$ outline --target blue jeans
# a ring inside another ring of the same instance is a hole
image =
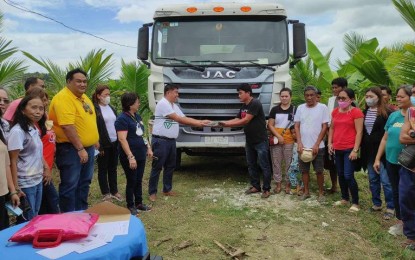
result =
[[[76,149],[71,143],[58,143],[56,151],[56,164],[60,172],[61,182],[59,186],[59,190],[60,208],[62,212],[66,212],[84,210],[88,208],[88,200],[89,190],[94,170],[94,147],[92,146],[84,148],[88,154],[88,161],[83,164],[80,162],[80,158]]]
[[[53,183],[51,181],[51,183],[43,185],[42,197],[42,201],[40,211],[39,209],[39,214],[55,214],[60,213],[59,203],[59,199],[57,191]]]
[[[263,188],[262,186],[263,191],[270,191],[271,187],[271,170],[269,158],[270,157],[269,153],[269,149],[268,140],[262,142],[254,145],[246,143],[245,148],[249,174],[250,178],[251,186],[256,188],[257,190],[261,190],[260,181],[260,171],[262,171],[263,177]]]
[[[372,196],[372,201],[373,205],[378,206],[382,206],[381,193],[381,183],[383,188],[387,208],[392,210],[396,207],[394,207],[392,187],[389,180],[388,174],[385,167],[382,161],[380,165],[380,170],[379,174],[374,171],[373,165],[374,161],[369,161],[367,166],[368,172],[370,189]]]
[[[37,216],[39,211],[42,199],[42,192],[43,184],[41,181],[40,183],[32,187],[26,188],[22,188],[22,190],[26,195],[25,199],[26,199],[31,208],[30,210],[24,212],[24,216],[26,220],[30,220],[36,216]]]
[[[176,166],[176,141],[153,137],[152,140],[152,148],[154,156],[158,159],[153,159],[149,182],[149,187],[148,191],[150,195],[157,193],[157,189],[159,178],[160,173],[163,168],[163,192],[168,192],[172,190],[173,173]]]
[[[342,199],[348,201],[350,200],[349,195],[349,189],[351,194],[352,200],[352,204],[359,205],[358,185],[355,179],[354,174],[354,168],[355,170],[354,162],[349,159],[349,156],[352,150],[351,148],[346,150],[335,150],[335,162],[338,176],[339,180],[339,184],[341,191],[341,195]]]
[[[401,215],[403,223],[403,233],[408,239],[415,240],[415,180],[415,173],[410,171],[403,167],[401,167],[399,174],[400,174],[399,189],[399,200],[401,211]]]

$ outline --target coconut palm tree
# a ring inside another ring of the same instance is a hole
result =
[[[399,79],[399,83],[407,83],[414,84],[415,80],[415,45],[412,41],[412,43],[407,43],[403,45],[404,51],[396,54],[394,58],[397,63],[393,71],[396,73],[396,77]],[[412,1],[408,0],[392,0],[395,7],[410,27],[415,31],[415,5]]]
[[[28,66],[24,66],[24,61],[20,59],[12,58],[12,56],[19,50],[15,47],[11,47],[12,40],[9,41],[2,37],[0,37],[0,86],[4,87],[9,88],[22,81],[22,77]],[[0,33],[2,32],[3,20],[3,13],[0,12]]]
[[[143,118],[146,122],[152,113],[149,107],[148,96],[148,76],[151,74],[146,65],[135,62],[126,63],[123,59],[121,62],[121,75],[119,80],[111,80],[109,83],[112,95],[119,97],[126,92],[132,92],[137,93],[140,97],[140,108],[138,112]],[[118,104],[114,104],[118,107],[121,106]]]
[[[27,52],[22,52],[25,56],[37,63],[48,71],[52,83],[49,89],[48,85],[48,91],[52,96],[60,90],[67,84],[65,79],[67,71],[71,70],[75,68],[80,68],[84,70],[88,75],[88,89],[86,94],[90,96],[93,92],[98,84],[107,82],[112,70],[113,64],[112,58],[112,54],[105,56],[105,50],[100,49],[90,51],[83,59],[81,56],[80,60],[73,63],[69,63],[67,67],[63,69],[58,65],[49,59],[37,58]]]

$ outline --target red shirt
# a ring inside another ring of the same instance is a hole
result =
[[[354,107],[347,112],[340,112],[338,107],[333,110],[332,114],[333,134],[333,148],[336,150],[343,150],[355,148],[354,147],[356,137],[355,120],[356,119],[365,117],[360,109]]]
[[[53,164],[55,155],[56,147],[55,141],[56,137],[54,132],[52,130],[48,130],[46,134],[41,138],[43,145],[43,156],[50,169],[52,169]]]

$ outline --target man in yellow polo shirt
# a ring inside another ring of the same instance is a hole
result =
[[[94,146],[98,146],[99,137],[97,128],[95,111],[92,102],[85,94],[87,87],[87,74],[79,68],[68,72],[66,76],[67,86],[60,91],[52,100],[50,105],[49,118],[54,124],[53,129],[56,134],[56,164],[60,172],[61,182],[59,186],[60,210],[64,212],[87,209],[88,205],[88,197],[90,185],[93,176],[94,168]]]

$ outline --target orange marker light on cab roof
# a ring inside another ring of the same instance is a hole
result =
[[[197,10],[197,8],[195,7],[190,7],[186,9],[187,11],[187,12],[191,13],[195,13]]]
[[[243,12],[250,12],[251,11],[251,7],[249,6],[243,6],[239,9]]]
[[[220,6],[216,6],[218,7],[214,7],[213,10],[215,12],[223,12],[224,10],[224,8]]]

